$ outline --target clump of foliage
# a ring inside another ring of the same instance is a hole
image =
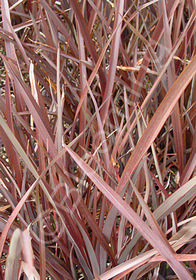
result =
[[[97,279],[101,280],[116,279],[194,279],[196,272],[195,260],[196,204],[196,88],[195,77],[196,69],[195,0],[146,1],[132,0],[101,1],[53,0],[25,1],[1,0],[0,54],[1,60],[0,131],[1,144],[0,163],[0,252],[1,258],[0,279],[17,279]]]

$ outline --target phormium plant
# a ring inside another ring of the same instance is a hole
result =
[[[196,275],[196,238],[196,84],[195,80],[196,66],[196,20],[196,2],[192,0],[154,0],[150,1],[128,0],[58,0],[31,0],[25,1],[1,0],[0,53],[1,72],[0,87],[0,250],[1,259],[0,279],[53,279],[58,280],[97,279],[101,280],[114,279],[158,279],[193,279]]]

